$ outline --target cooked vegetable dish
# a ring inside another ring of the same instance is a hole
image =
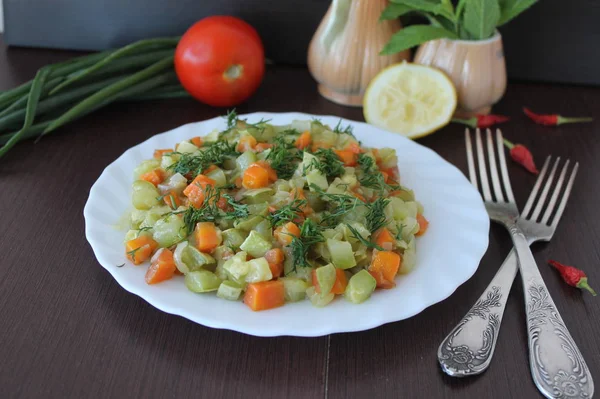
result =
[[[265,310],[308,298],[316,306],[325,306],[340,294],[352,303],[360,303],[369,298],[374,290],[394,288],[397,274],[406,274],[414,268],[416,260],[415,237],[424,234],[429,224],[423,215],[423,209],[411,190],[401,185],[395,150],[387,148],[366,148],[354,137],[351,127],[327,126],[318,120],[296,121],[284,126],[275,126],[264,120],[250,124],[230,112],[225,130],[179,142],[174,148],[155,150],[153,158],[143,162],[135,169],[129,230],[125,238],[126,256],[135,266],[150,260],[146,275],[147,284],[156,284],[182,273],[186,288],[196,293],[216,292],[217,297],[234,301],[242,299],[252,310]]]

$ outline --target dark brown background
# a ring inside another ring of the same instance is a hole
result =
[[[159,36],[180,35],[195,21],[210,15],[232,15],[245,19],[257,29],[264,41],[267,57],[281,63],[304,65],[309,42],[331,0],[100,0],[4,0],[5,38],[8,43],[23,46],[94,50],[121,46],[140,39]],[[600,54],[596,49],[600,40],[600,2],[596,0],[541,0],[522,15],[500,28],[504,41],[509,77],[514,79],[591,84],[600,85]],[[405,17],[405,22],[415,23],[414,17]]]
[[[96,260],[84,236],[83,208],[90,188],[105,167],[128,148],[157,133],[191,122],[222,115],[224,111],[186,100],[113,105],[42,139],[36,146],[31,141],[18,144],[0,163],[0,398],[193,397],[246,398],[435,398],[446,397],[527,398],[538,395],[529,374],[521,282],[517,281],[508,304],[491,369],[479,377],[459,380],[445,376],[439,369],[435,354],[438,344],[481,294],[511,246],[505,230],[493,224],[490,234],[490,247],[475,275],[444,302],[434,305],[415,317],[363,332],[312,338],[258,338],[234,332],[210,329],[162,312],[121,288]],[[534,245],[534,253],[549,289],[597,381],[600,385],[600,300],[565,285],[545,263],[550,257],[586,269],[593,285],[600,290],[599,217],[600,191],[598,185],[599,123],[550,128],[532,125],[520,112],[522,104],[541,111],[559,111],[568,115],[592,115],[599,119],[600,89],[513,83],[496,110],[514,118],[503,130],[508,138],[531,146],[539,163],[548,153],[580,161],[580,170],[570,202],[552,243]],[[308,72],[304,68],[276,67],[270,69],[258,93],[238,111],[294,111],[335,115],[362,121],[361,110],[342,107],[321,99]],[[67,58],[73,54],[44,50],[0,49],[0,91],[29,80],[40,66]],[[462,127],[453,125],[419,141],[465,171]],[[513,164],[510,173],[519,202],[523,204],[535,178]]]

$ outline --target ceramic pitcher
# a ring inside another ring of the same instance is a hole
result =
[[[380,71],[389,65],[409,59],[410,53],[406,51],[388,56],[378,55],[381,50],[395,32],[402,28],[399,20],[378,21],[382,11],[388,5],[388,0],[333,0],[311,41],[308,53],[308,66],[311,73],[318,83],[319,92],[330,100],[343,105],[361,106],[363,94],[372,78]]]
[[[491,39],[476,41],[441,39],[427,42],[420,46],[415,56],[414,63],[434,66],[444,71],[455,84],[458,97],[458,107],[456,113],[457,117],[468,118],[478,114],[488,114],[491,110],[491,106],[501,99],[506,89],[507,79],[501,34],[497,32]]]

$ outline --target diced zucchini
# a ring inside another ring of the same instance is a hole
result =
[[[187,187],[187,180],[184,176],[179,173],[176,173],[170,177],[164,182],[158,185],[158,187],[161,193],[164,194],[174,191],[179,194],[181,194],[183,190]]]
[[[270,188],[260,188],[258,189],[253,189],[246,191],[243,195],[244,202],[251,204],[257,204],[267,202],[274,193],[274,190]]]
[[[407,248],[404,252],[402,256],[402,260],[401,265],[398,272],[400,274],[406,274],[412,271],[416,264],[416,248],[415,241],[413,238],[408,244]]]
[[[395,196],[405,201],[414,201],[415,199],[414,192],[408,188],[402,187],[400,191]]]
[[[250,151],[245,151],[247,152],[242,153],[236,160],[237,165],[241,172],[243,172],[253,163],[257,161],[256,155],[254,152]]]
[[[422,204],[418,201],[415,201],[417,205],[417,213],[422,215],[424,212],[424,208]]]
[[[287,193],[289,193],[291,189],[289,182],[286,180],[279,179],[273,184],[273,188],[274,188],[276,192],[279,191],[283,191]]]
[[[152,232],[147,230],[132,229],[127,232],[125,236],[124,241],[125,242],[135,239],[141,236],[152,236]]]
[[[372,293],[376,287],[376,280],[368,271],[363,269],[356,274],[351,277],[349,281],[344,294],[347,299],[352,302],[357,304],[363,302],[370,297]]]
[[[252,230],[249,235],[239,248],[251,255],[252,257],[257,258],[262,257],[268,250],[272,248],[272,244],[266,238],[256,231]]]
[[[247,256],[246,252],[239,252],[231,258],[226,261],[223,266],[223,269],[229,278],[230,279],[238,283],[241,283],[245,281],[245,278],[249,271],[249,266],[246,261]]]
[[[290,129],[293,129],[299,131],[297,132],[311,131],[311,121],[309,120],[294,120],[290,125]]]
[[[317,281],[320,287],[321,295],[325,295],[329,293],[332,289],[335,283],[336,279],[336,270],[333,264],[328,264],[328,265],[317,268],[315,272]]]
[[[255,228],[255,230],[268,240],[272,239],[272,228],[270,222],[266,219],[263,220],[263,221],[258,224]]]
[[[309,298],[312,304],[317,307],[323,307],[330,303],[334,299],[335,295],[333,293],[329,293],[325,295],[322,295],[316,292],[314,286],[310,286],[306,291],[306,294]]]
[[[316,190],[312,187],[313,184],[323,190],[327,190],[328,186],[329,186],[325,175],[319,171],[312,169],[306,176],[306,180],[309,186],[311,192]]]
[[[391,207],[393,218],[398,221],[402,221],[404,219],[408,217],[416,218],[418,209],[417,203],[413,201],[404,201],[397,197],[391,197],[389,203],[386,208],[386,213],[390,213],[387,208]]]
[[[248,232],[254,229],[258,224],[264,220],[264,217],[260,216],[252,216],[247,219],[241,220],[237,220],[234,224],[234,228],[242,230]]]
[[[160,202],[158,198],[160,194],[156,187],[153,184],[143,180],[138,180],[133,183],[132,188],[132,202],[135,208],[142,210],[147,210],[154,206],[159,204]]]
[[[329,194],[345,194],[348,186],[339,178],[337,176],[329,186],[327,190],[328,195]]]
[[[248,206],[248,210],[251,215],[267,216],[269,212],[268,209],[268,202],[262,202],[264,203],[250,204]]]
[[[268,141],[272,139],[276,136],[276,132],[273,126],[269,124],[263,123],[265,124],[260,124],[258,129],[254,128],[248,128],[248,132],[253,136],[260,142],[264,142]]]
[[[216,260],[211,256],[200,251],[186,241],[184,241],[178,244],[174,252],[174,261],[179,271],[184,274],[194,271],[200,270],[206,266],[215,264]]]
[[[199,148],[193,144],[188,141],[182,141],[177,145],[176,150],[177,152],[182,153],[195,153]]]
[[[343,232],[338,229],[339,225],[335,227],[337,228],[335,229],[327,229],[322,231],[322,235],[327,239],[332,239],[341,240],[343,237]]]
[[[358,181],[356,176],[354,172],[354,168],[345,168],[347,173],[343,175],[340,180],[341,180],[341,184],[346,185],[347,189],[351,189],[355,188],[358,184]],[[351,171],[352,173],[349,172]]]
[[[164,206],[156,206],[145,212],[144,220],[141,222],[139,227],[142,228],[153,227],[159,219],[160,219],[167,213],[171,211],[170,207]]]
[[[215,291],[220,287],[221,281],[215,274],[209,271],[203,270],[197,271],[191,271],[185,275],[185,284],[188,289],[193,292],[197,293],[201,293]]]
[[[409,242],[411,238],[412,237],[419,231],[420,227],[417,220],[416,219],[411,217],[407,217],[401,222],[402,230],[402,237],[404,241]]]
[[[153,235],[153,239],[158,243],[161,248],[169,247],[185,239],[186,237],[186,228],[183,219],[175,215],[169,215],[158,220],[153,227],[154,230]]]
[[[347,269],[355,266],[356,262],[352,248],[351,244],[348,242],[339,240],[331,239],[327,239],[327,246],[329,251],[331,255],[332,261],[336,268]]]
[[[176,163],[179,159],[180,155],[176,154],[172,154],[168,155],[163,155],[161,159],[161,165],[160,165],[162,169],[166,170],[171,166]]]
[[[159,159],[150,159],[142,162],[134,169],[134,180],[139,180],[139,177],[144,174],[159,168],[161,163]]]
[[[324,210],[325,208],[326,203],[321,199],[319,194],[315,192],[309,191],[305,193],[305,194],[308,204],[315,212],[320,212]]]
[[[306,298],[306,289],[310,286],[307,282],[299,278],[293,277],[285,277],[278,279],[284,282],[285,298],[286,302],[295,302],[303,300]]]
[[[249,270],[247,276],[246,274],[245,281],[248,283],[252,283],[271,280],[273,277],[269,265],[267,261],[264,257],[260,257],[246,262],[248,266]]]
[[[379,156],[381,160],[380,164],[382,168],[392,168],[396,166],[397,166],[398,160],[395,149],[390,148],[383,148],[379,149]]]
[[[238,300],[240,296],[242,291],[242,287],[238,284],[232,281],[223,281],[220,285],[217,291],[217,296],[221,298],[234,301]]]
[[[227,258],[233,256],[234,252],[229,246],[225,245],[220,245],[212,252],[212,256],[214,257],[216,261],[220,261],[227,257]]]
[[[223,244],[235,250],[239,249],[240,246],[244,241],[247,235],[244,231],[238,229],[232,228],[234,229],[228,229],[222,232],[223,240]]]
[[[148,211],[144,210],[141,210],[135,209],[131,211],[130,216],[130,227],[134,229],[138,229],[145,218]]]
[[[216,168],[208,173],[206,176],[214,180],[215,182],[216,187],[221,187],[226,185],[227,181],[226,176],[223,170],[219,168]]]

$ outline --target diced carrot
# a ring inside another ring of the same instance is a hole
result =
[[[289,245],[292,241],[292,236],[300,237],[300,229],[297,225],[292,222],[289,222],[284,225],[277,227],[274,232],[274,236],[281,244],[285,246]]]
[[[159,168],[158,168],[146,173],[145,173],[140,176],[140,180],[144,180],[149,182],[156,186],[164,181],[165,175],[163,170]]]
[[[397,167],[393,168],[380,168],[380,171],[388,175],[389,179],[396,179],[398,174],[397,169]]]
[[[331,143],[320,141],[316,141],[312,143],[311,148],[312,152],[314,152],[318,150],[319,149],[328,149],[332,147],[333,146]]]
[[[246,170],[243,175],[243,179],[242,184],[244,188],[251,189],[262,188],[268,186],[269,182],[269,174],[268,170],[261,166],[255,163],[249,166]]]
[[[423,235],[427,231],[429,224],[428,220],[421,214],[417,214],[417,221],[419,225],[419,231],[415,235],[419,236]]]
[[[224,197],[220,197],[216,204],[218,208],[222,210],[226,210],[227,209],[229,204],[228,203],[226,198]]]
[[[387,183],[389,179],[389,174],[384,171],[379,172],[381,173],[384,179],[384,183],[385,182]]]
[[[363,152],[362,148],[360,146],[357,142],[352,142],[344,149],[354,153],[355,154],[359,154]]]
[[[346,166],[355,166],[357,163],[357,157],[355,153],[351,151],[347,150],[334,150],[337,155],[344,164]]]
[[[387,250],[391,250],[395,244],[395,239],[387,228],[384,227],[380,229],[375,233],[375,240],[376,244],[383,248]],[[392,246],[389,248],[385,248],[389,246]]]
[[[159,159],[164,155],[175,151],[172,149],[156,149],[154,152],[153,157]]]
[[[155,284],[172,278],[177,268],[174,261],[173,254],[169,249],[163,248],[156,253],[152,259],[151,265],[146,272],[145,279],[148,284]]]
[[[252,136],[250,135],[246,135],[241,137],[238,143],[237,150],[239,152],[243,152],[253,150],[257,144],[257,140]]]
[[[269,179],[270,181],[274,182],[278,179],[276,171],[272,168],[269,162],[262,160],[261,161],[257,161],[256,164],[261,166],[267,170]]]
[[[203,145],[203,140],[201,137],[197,136],[192,138],[191,137],[190,142],[193,144],[198,147],[202,147]]]
[[[255,147],[254,149],[258,152],[260,152],[264,151],[273,147],[273,144],[265,143],[258,143]]]
[[[280,248],[274,248],[267,251],[264,256],[268,263],[272,274],[274,278],[280,277],[283,272],[283,263],[285,258],[283,250]]]
[[[275,206],[271,205],[268,206],[268,211],[269,213],[273,213],[277,211],[277,208]]]
[[[180,198],[175,191],[171,191],[170,193],[166,194],[163,198],[164,202],[172,209],[176,209],[183,204]]]
[[[196,226],[194,233],[194,239],[196,248],[202,252],[211,252],[218,246],[219,246],[222,240],[222,236],[220,230],[216,227],[214,223],[210,222],[199,222]]]
[[[209,166],[204,170],[203,169],[203,174],[207,174],[218,168],[216,165],[212,164]]]
[[[301,200],[306,200],[306,197],[302,188],[298,188],[298,189],[295,188],[290,191],[290,196],[292,200],[298,199]],[[305,216],[312,214],[314,211],[308,203],[307,201],[306,203],[298,207],[302,211]]]
[[[336,269],[336,279],[332,288],[330,292],[334,294],[339,295],[344,293],[347,286],[347,279],[345,274],[342,269]],[[317,293],[322,293],[316,276],[316,269],[312,269],[312,281],[314,286]]]
[[[136,265],[138,265],[142,263],[151,257],[153,252],[158,248],[158,243],[148,236],[144,235],[131,240],[126,242],[126,255],[129,260]]]
[[[364,202],[367,202],[366,198],[360,193],[355,189],[355,190],[351,190],[351,194],[353,195],[360,200]]]
[[[400,266],[401,258],[399,254],[391,251],[378,251],[373,257],[368,270],[375,279],[377,283],[377,288],[391,288],[395,286],[394,280]]]
[[[216,182],[204,175],[200,174],[184,189],[183,194],[188,198],[191,205],[197,208],[201,207],[204,201],[206,188],[209,185],[215,186]]]
[[[304,131],[297,139],[295,143],[295,146],[299,149],[303,150],[311,144],[311,140],[312,140],[310,131]]]
[[[241,188],[243,185],[243,181],[242,177],[237,177],[234,182],[234,183],[237,188]]]
[[[255,283],[251,283],[247,285],[246,292],[244,296],[244,303],[250,307],[254,311],[266,310],[278,307],[284,305],[285,301],[285,291],[283,282],[279,280],[272,280],[270,281],[266,281]]]

